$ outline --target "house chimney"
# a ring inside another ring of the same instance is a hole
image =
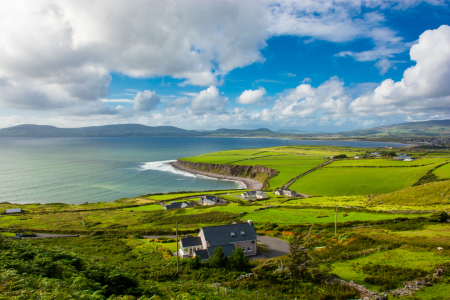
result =
[[[248,220],[248,222],[250,225],[254,225],[253,224],[252,220]]]

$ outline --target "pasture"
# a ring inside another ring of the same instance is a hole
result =
[[[432,173],[436,175],[438,179],[450,179],[450,163],[448,163],[434,170],[433,171]]]
[[[347,261],[334,263],[332,272],[336,274],[341,278],[348,281],[352,280],[357,283],[374,290],[378,290],[378,286],[371,285],[364,282],[364,278],[368,276],[362,272],[361,267],[368,264],[389,265],[389,266],[414,269],[419,269],[428,271],[432,271],[435,266],[443,263],[450,262],[450,257],[438,253],[427,251],[418,251],[414,249],[402,248],[378,252]]]
[[[429,170],[435,166],[431,165],[422,167],[396,168],[325,168],[319,169],[301,178],[292,184],[290,188],[302,193],[313,195],[335,196],[354,195],[367,195],[393,192],[411,186]]]
[[[417,159],[413,161],[400,161],[392,159],[387,159],[377,158],[375,159],[353,159],[337,160],[326,166],[329,167],[365,167],[363,166],[372,167],[386,167],[390,166],[395,167],[407,167],[428,165],[432,164],[441,163],[449,160],[449,158],[427,158]]]

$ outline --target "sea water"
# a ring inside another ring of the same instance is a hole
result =
[[[365,147],[403,146],[402,144],[379,142],[333,141],[306,141],[286,139],[256,138],[217,138],[195,137],[113,137],[109,138],[0,138],[0,202],[23,203],[49,203],[60,202],[72,204],[91,202],[112,201],[122,198],[134,197],[145,194],[184,191],[219,190],[242,188],[242,183],[216,179],[184,172],[173,168],[169,163],[181,157],[186,157],[223,150],[266,147],[286,145],[327,145]]]

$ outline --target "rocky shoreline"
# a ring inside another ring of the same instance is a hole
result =
[[[258,190],[262,189],[263,185],[263,184],[255,180],[247,178],[231,176],[220,174],[201,171],[189,168],[175,161],[170,163],[174,168],[194,174],[196,174],[215,178],[220,179],[224,179],[228,180],[239,181],[245,184],[246,188],[247,189]]]

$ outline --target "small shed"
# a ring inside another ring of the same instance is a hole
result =
[[[22,213],[22,209],[20,208],[15,208],[11,209],[6,209],[6,212],[4,213],[9,214]]]

